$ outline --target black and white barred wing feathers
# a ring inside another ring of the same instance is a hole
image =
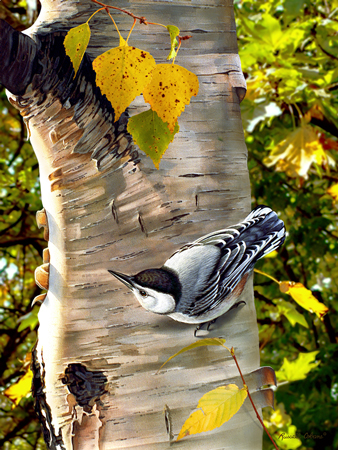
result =
[[[202,315],[206,312],[216,308],[228,298],[231,307],[230,295],[246,274],[252,271],[256,261],[279,247],[285,241],[285,229],[284,224],[272,210],[265,206],[258,206],[248,215],[244,221],[227,229],[217,231],[209,234],[182,248],[174,255],[179,258],[178,253],[194,251],[199,258],[205,257],[205,264],[202,264],[205,276],[197,278],[195,274],[187,273],[183,284],[189,287],[189,291],[183,292],[177,308],[180,312],[195,316]],[[187,279],[191,274],[194,279],[189,283]],[[191,294],[195,295],[195,301],[191,302]],[[197,255],[197,247],[201,249]],[[216,250],[211,253],[210,248]]]

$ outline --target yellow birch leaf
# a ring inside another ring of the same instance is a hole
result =
[[[79,68],[85,52],[89,42],[91,33],[90,28],[87,22],[71,29],[70,29],[66,36],[64,40],[64,45],[66,53],[71,60],[75,71],[74,79]]]
[[[276,171],[282,171],[291,177],[295,177],[299,176],[307,179],[307,173],[312,163],[320,164],[325,163],[332,164],[331,159],[328,158],[318,137],[313,127],[306,125],[304,123],[287,136],[287,138],[278,143],[272,151],[269,156],[263,159],[263,163],[269,167],[276,164]]]
[[[302,283],[298,283],[289,281],[284,281],[279,283],[280,288],[281,292],[285,293],[291,296],[300,306],[309,311],[315,313],[321,320],[328,311],[328,308],[322,303],[317,300],[313,295],[311,291],[306,288]]]
[[[237,413],[247,396],[247,389],[245,388],[240,389],[234,384],[229,384],[229,385],[219,387],[205,394],[200,400],[197,407],[201,408],[191,414],[184,424],[178,436],[177,441],[186,436],[196,434],[203,432],[210,431],[221,426],[235,414]]]
[[[151,74],[156,64],[154,58],[147,52],[127,45],[124,45],[111,49],[99,56],[93,62],[93,67],[96,73],[96,84],[100,87],[102,94],[105,94],[107,98],[111,103],[115,112],[115,120],[117,121],[121,115],[137,95],[141,94],[144,88],[149,82],[151,78]]]
[[[33,375],[32,371],[29,369],[25,375],[17,382],[5,390],[4,393],[14,404],[14,406],[18,405],[21,399],[25,397],[31,392],[31,388]]]
[[[178,118],[185,108],[185,105],[189,104],[192,96],[196,96],[199,88],[199,84],[197,76],[183,67],[172,64],[158,64],[153,72],[151,81],[146,87],[143,92],[144,98],[146,102],[150,103],[152,110],[156,111],[159,116],[163,121],[168,123],[169,129],[173,132]]]
[[[334,202],[337,202],[338,200],[338,183],[333,185],[327,190],[327,193],[333,198]]]

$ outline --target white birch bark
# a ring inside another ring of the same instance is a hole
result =
[[[154,22],[177,25],[183,34],[191,34],[193,38],[184,43],[176,62],[197,74],[201,90],[179,119],[180,131],[162,159],[159,170],[155,169],[151,160],[139,152],[140,163],[129,162],[129,157],[113,160],[100,172],[91,157],[94,142],[104,138],[103,124],[94,128],[81,154],[71,151],[94,119],[89,108],[82,110],[83,127],[73,121],[74,108],[53,100],[51,90],[40,105],[32,108],[28,118],[31,140],[40,163],[42,197],[48,220],[50,263],[48,295],[41,307],[38,352],[40,364],[44,367],[46,400],[50,408],[54,435],[59,437],[50,448],[82,449],[169,449],[169,443],[163,411],[166,404],[171,410],[172,431],[175,436],[204,393],[218,386],[235,381],[241,386],[236,367],[230,355],[219,347],[200,348],[179,356],[157,373],[162,363],[179,349],[194,342],[194,326],[175,322],[171,319],[144,311],[130,292],[106,271],[110,269],[130,274],[151,267],[159,267],[179,247],[209,232],[232,225],[245,217],[250,209],[250,190],[247,166],[247,155],[240,116],[239,97],[245,92],[238,55],[232,2],[228,0],[157,1],[121,0],[107,3],[127,9]],[[226,337],[229,348],[233,346],[244,374],[259,367],[258,333],[250,280],[241,298],[247,303],[216,321],[208,336]],[[247,400],[242,409],[227,423],[214,431],[186,438],[173,446],[178,449],[261,449],[262,430]],[[96,8],[90,0],[42,0],[43,9],[37,22],[27,33],[36,40],[36,34],[64,31],[85,21]],[[64,384],[66,371],[70,364],[81,364],[89,371],[97,371],[102,391],[87,392],[87,405],[81,405]],[[160,27],[136,25],[129,44],[150,52],[159,63],[165,61],[169,48],[168,34]],[[118,44],[118,37],[110,20],[101,12],[91,21],[92,35],[88,52],[92,58]],[[125,38],[133,22],[127,15],[112,13]],[[140,98],[130,109],[130,115],[142,109]]]

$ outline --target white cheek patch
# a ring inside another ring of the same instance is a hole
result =
[[[141,288],[149,295],[145,296],[141,296],[137,289],[133,289],[133,292],[139,302],[145,309],[154,313],[161,314],[167,314],[174,311],[176,305],[174,300],[172,296],[168,294],[157,292],[152,289],[148,288]]]
[[[149,311],[153,311],[153,309],[155,305],[155,299],[151,297],[148,295],[147,297],[141,296],[138,290],[137,289],[133,289],[133,292],[138,300],[142,307]]]

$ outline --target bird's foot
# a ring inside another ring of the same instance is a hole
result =
[[[235,309],[241,305],[242,304],[246,305],[246,302],[242,300],[243,301],[239,301],[239,302],[234,304],[229,310],[229,311],[233,309]]]
[[[211,325],[216,322],[217,319],[215,319],[208,322],[205,322],[198,325],[197,326],[194,332],[194,337],[197,337],[197,332],[202,329],[203,329],[203,326],[206,325],[206,330],[209,331]]]

